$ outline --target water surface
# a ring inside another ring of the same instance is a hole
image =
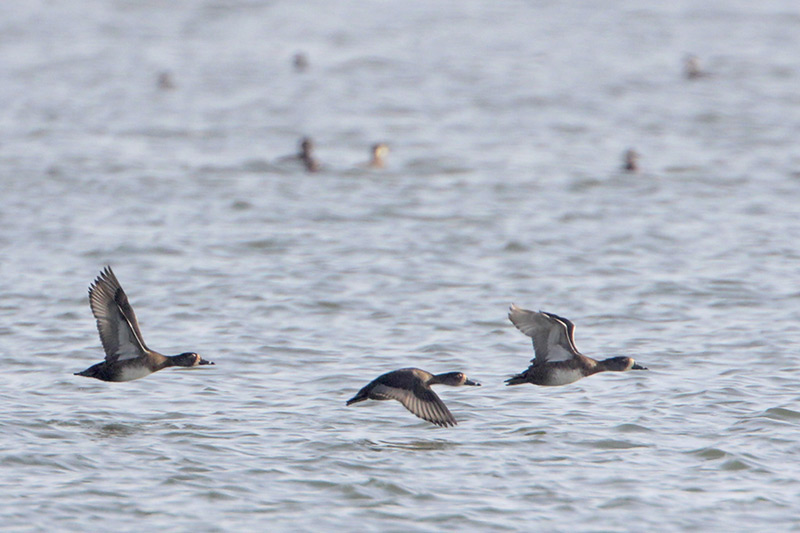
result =
[[[10,530],[328,531],[555,530],[785,530],[798,528],[800,329],[799,211],[800,14],[794,2],[615,2],[609,3],[483,2],[336,4],[322,2],[30,2],[5,4],[0,22],[0,184],[0,350],[5,368],[0,393],[0,523]],[[111,264],[131,299],[149,346],[167,354],[195,349],[217,366],[198,370],[168,370],[131,383],[108,384],[71,375],[103,357],[85,291],[105,264]],[[568,316],[577,324],[576,343],[589,356],[633,355],[651,371],[600,376],[560,388],[503,387],[504,378],[527,367],[531,345],[505,318],[509,303]],[[461,424],[445,431],[415,418],[394,402],[345,408],[344,402],[376,375],[406,365],[437,372],[462,370],[485,386],[438,391]],[[278,158],[294,152],[301,136],[313,136],[324,171],[310,175]],[[364,170],[369,144],[390,143],[388,169]],[[687,52],[699,55],[708,77],[684,80],[680,65]],[[638,175],[620,172],[622,153],[631,146],[643,155]],[[309,70],[295,73],[291,57],[300,50],[309,55]],[[155,80],[169,70],[176,88],[160,90]]]

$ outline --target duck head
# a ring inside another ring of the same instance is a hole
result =
[[[372,155],[372,159],[370,162],[370,166],[378,168],[383,168],[385,165],[385,159],[389,152],[389,148],[387,144],[383,143],[378,143],[373,145],[371,149]]]
[[[609,371],[614,371],[643,370],[648,370],[647,368],[635,362],[633,358],[621,356],[609,358],[603,361],[602,362],[604,368]]]
[[[187,352],[173,357],[172,359],[174,366],[191,367],[202,365],[213,365],[214,363],[204,359],[198,354],[194,352]]]
[[[301,139],[300,148],[300,157],[311,157],[314,148],[313,141],[309,137],[305,137]]]
[[[460,386],[464,385],[475,386],[481,386],[481,384],[468,378],[463,372],[450,372],[448,373],[441,374],[434,376],[434,383],[443,384],[451,386]]]

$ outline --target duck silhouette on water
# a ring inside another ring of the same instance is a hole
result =
[[[704,77],[705,74],[701,66],[700,59],[696,55],[690,54],[684,57],[684,77],[689,80],[693,80]]]
[[[90,307],[97,322],[97,327],[106,356],[105,360],[75,374],[112,382],[130,381],[144,377],[152,373],[173,366],[188,367],[215,364],[201,358],[197,353],[188,352],[173,356],[166,356],[148,348],[144,341],[135,315],[126,295],[111,268],[107,266],[89,288]]]
[[[306,71],[309,67],[309,61],[308,56],[302,52],[298,52],[294,54],[292,62],[295,71],[301,73]]]
[[[378,169],[382,169],[386,167],[386,158],[389,152],[389,146],[385,143],[377,143],[372,145],[370,150],[371,158],[366,164],[367,168]]]
[[[600,372],[609,371],[623,372],[630,370],[647,370],[647,368],[636,363],[633,358],[621,356],[599,361],[583,355],[577,350],[574,340],[575,325],[569,320],[547,312],[535,312],[518,307],[512,304],[508,316],[512,323],[523,333],[532,338],[535,356],[527,370],[506,380],[507,385],[517,385],[527,383],[544,386],[556,386],[565,385]]]
[[[297,156],[297,157],[302,163],[307,172],[312,173],[319,171],[320,166],[313,154],[314,145],[312,140],[308,137],[301,138],[300,151]]]
[[[314,142],[310,137],[306,136],[300,139],[298,152],[294,154],[279,157],[276,161],[278,164],[295,165],[299,162],[308,173],[314,173],[319,171],[322,167],[314,155]]]
[[[352,398],[346,402],[347,406],[370,399],[375,400],[397,400],[411,413],[420,418],[442,427],[455,426],[458,422],[430,386],[440,384],[457,387],[462,385],[477,386],[481,384],[470,379],[462,372],[452,372],[435,375],[417,368],[403,368],[379,376],[364,387]]]
[[[639,153],[633,149],[629,149],[624,153],[623,162],[623,170],[630,173],[635,173],[640,170],[639,165]]]

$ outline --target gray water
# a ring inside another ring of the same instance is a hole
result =
[[[435,2],[24,1],[0,5],[0,357],[0,523],[6,531],[452,531],[800,530],[800,362],[800,8],[795,1]],[[135,382],[111,384],[72,375],[104,357],[85,291],[104,265],[112,264],[136,311],[147,343],[164,354],[195,350],[217,365],[196,370],[167,370]],[[577,323],[576,345],[589,356],[631,355],[651,371],[599,375],[562,388],[504,387],[503,380],[527,366],[532,346],[505,318],[510,303],[560,314]],[[410,365],[434,372],[462,370],[484,386],[438,390],[460,424],[445,430],[415,418],[396,402],[343,405],[360,387],[383,372]],[[314,138],[323,170],[314,175],[285,160],[304,134]],[[370,143],[389,143],[388,169],[365,170]],[[708,75],[693,81],[682,76],[683,57],[696,53]],[[639,174],[621,172],[621,153],[632,147],[642,154]],[[293,54],[304,51],[311,63],[305,73],[291,68]],[[155,79],[170,71],[176,88],[160,90]]]

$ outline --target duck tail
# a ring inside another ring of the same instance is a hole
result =
[[[80,372],[73,373],[74,375],[83,376],[93,378],[99,378],[99,368],[102,363],[96,364]]]
[[[505,382],[507,386],[518,385],[523,384],[528,382],[525,374],[521,373],[514,376],[506,380]]]
[[[348,406],[359,402],[365,401],[369,399],[367,394],[363,394],[363,391],[359,391],[359,393],[355,396],[346,402],[347,407]]]

